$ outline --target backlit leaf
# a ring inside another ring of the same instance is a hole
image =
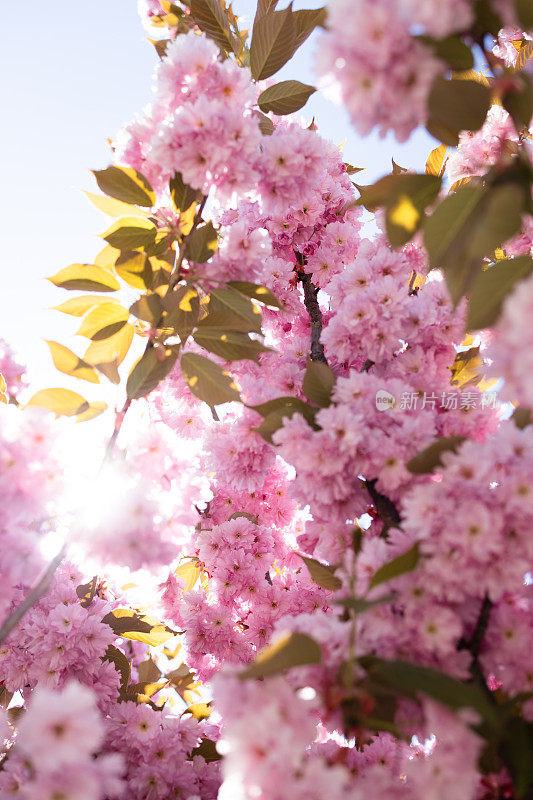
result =
[[[85,399],[80,395],[70,390],[61,388],[51,388],[39,391],[31,398],[27,404],[29,406],[36,406],[44,408],[53,412],[58,416],[74,416],[86,410],[89,405]]]
[[[335,576],[333,567],[323,564],[315,559],[298,554],[305,564],[313,581],[323,588],[332,591],[340,589],[342,585],[341,579]]]
[[[189,0],[188,4],[193,18],[199,28],[218,44],[221,49],[226,52],[234,51],[237,55],[240,51],[239,44],[231,32],[228,18],[218,0]]]
[[[106,292],[119,290],[120,284],[108,271],[101,267],[93,265],[77,264],[72,264],[48,279],[55,285],[61,288],[70,290],[91,291],[102,291]]]
[[[175,635],[175,632],[167,626],[148,616],[140,614],[130,609],[115,609],[107,614],[101,621],[110,626],[116,636],[142,642],[151,646],[157,646],[163,643]]]
[[[70,315],[78,317],[82,316],[88,311],[98,305],[108,303],[115,303],[116,301],[109,297],[104,296],[100,297],[96,295],[79,295],[81,296],[71,298],[58,306],[52,308],[54,309]]]
[[[258,341],[250,339],[245,332],[220,330],[213,328],[203,328],[196,331],[193,335],[194,341],[206,350],[215,354],[228,361],[235,361],[245,359],[249,359],[258,362],[260,353],[270,350]]]
[[[198,228],[188,236],[187,243],[186,256],[188,260],[198,263],[204,263],[213,255],[216,250],[218,245],[217,238],[217,233],[210,221],[208,223]]]
[[[77,423],[88,421],[98,416],[104,412],[107,408],[107,404],[102,401],[96,401],[88,404],[88,408],[82,412],[77,415],[76,420]]]
[[[132,217],[127,217],[119,220],[114,223],[102,234],[102,238],[106,240],[111,246],[120,250],[130,250],[149,246],[154,244],[156,238],[157,228],[151,221]]]
[[[199,321],[199,328],[211,328],[260,333],[262,322],[262,313],[247,297],[232,289],[214,289],[210,295],[207,315]]]
[[[181,368],[186,381],[192,393],[211,407],[228,402],[240,400],[239,390],[231,375],[216,364],[205,357],[194,353],[185,353],[181,358]]]
[[[197,200],[200,194],[197,190],[193,189],[187,184],[183,180],[181,173],[175,173],[169,184],[170,193],[174,206],[177,211],[183,212],[190,208],[193,203]]]
[[[138,399],[150,393],[169,373],[175,364],[179,350],[177,346],[165,348],[148,348],[131,370],[127,380],[126,391],[129,399]]]
[[[139,172],[131,168],[115,166],[111,166],[106,169],[93,172],[99,187],[104,193],[122,202],[147,207],[152,207],[156,200],[155,194],[147,179]]]
[[[127,322],[129,318],[129,311],[118,303],[107,303],[95,307],[85,316],[77,333],[86,337],[97,341],[107,339],[117,333]]]
[[[239,281],[231,281],[226,284],[244,295],[259,302],[264,305],[281,309],[283,305],[267,287],[249,282]]]
[[[440,177],[443,175],[446,164],[446,156],[448,149],[447,145],[441,144],[431,152],[426,162],[425,170],[426,174],[434,175]]]
[[[85,380],[94,383],[99,383],[99,378],[94,368],[81,359],[68,348],[54,341],[50,341],[46,340],[51,353],[54,365],[59,371],[77,378]]]
[[[98,195],[85,191],[85,195],[96,208],[106,214],[113,217],[120,217],[125,215],[132,216],[137,216],[146,219],[149,213],[132,205],[106,196]]]
[[[100,369],[103,364],[115,363],[117,367],[122,363],[130,347],[134,333],[134,327],[127,322],[117,333],[105,340],[92,342],[84,355],[84,360],[88,363]]]
[[[121,279],[134,288],[144,290],[149,289],[152,284],[152,277],[153,273],[150,261],[144,253],[136,251],[126,251],[120,253],[114,264],[114,268]]]
[[[184,561],[174,570],[174,574],[178,580],[182,591],[187,592],[193,589],[202,572],[202,568],[200,560],[196,558]]]
[[[239,675],[240,679],[262,678],[281,673],[293,667],[320,663],[322,659],[322,653],[320,645],[308,635],[301,633],[288,633],[281,636],[269,646],[261,651],[249,667],[242,671]]]

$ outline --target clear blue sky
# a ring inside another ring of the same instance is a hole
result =
[[[81,189],[95,190],[89,170],[104,167],[111,161],[107,137],[113,137],[121,126],[150,100],[151,76],[158,58],[137,16],[135,0],[94,0],[81,6],[62,0],[51,3],[4,3],[2,10],[3,39],[0,52],[3,123],[0,127],[0,243],[2,259],[0,293],[0,336],[12,342],[31,367],[39,388],[48,385],[69,386],[96,400],[99,387],[71,381],[54,370],[44,339],[58,339],[76,349],[76,338],[67,338],[77,321],[46,309],[63,301],[68,296],[43,279],[73,262],[90,262],[102,245],[95,235],[103,231],[109,220],[91,206]],[[343,112],[315,94],[304,111],[310,120],[314,114],[321,133],[339,144],[345,139],[345,160],[369,170],[360,176],[361,183],[368,183],[388,171],[392,156],[401,165],[421,168],[433,142],[422,132],[402,147],[392,139],[358,138]],[[313,83],[312,62],[314,42],[312,38],[281,75]],[[234,9],[252,21],[256,0],[236,0]],[[296,0],[295,8],[321,5],[315,0]],[[77,353],[81,353],[87,342],[79,339]]]

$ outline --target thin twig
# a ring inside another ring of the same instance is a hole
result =
[[[173,272],[169,282],[169,289],[171,291],[180,278],[181,267],[185,257],[189,239],[196,229],[201,221],[204,208],[208,198],[205,195],[196,213],[191,229],[187,235],[183,237],[176,259]]]
[[[9,615],[0,628],[0,644],[3,643],[22,618],[50,587],[54,574],[66,555],[66,545],[64,545],[47,567],[37,582],[26,597],[18,607]]]

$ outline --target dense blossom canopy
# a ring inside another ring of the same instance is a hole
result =
[[[140,0],[140,13],[159,53],[152,103],[113,140],[113,165],[94,173],[102,194],[94,202],[113,219],[94,265],[71,265],[50,279],[60,288],[81,291],[58,309],[82,320],[79,332],[91,342],[82,358],[55,341],[48,344],[57,370],[95,384],[105,377],[123,393],[97,475],[86,475],[70,456],[71,416],[88,425],[106,406],[67,389],[28,390],[29,378],[8,345],[0,341],[0,797],[27,800],[345,800],[516,800],[533,797],[533,675],[529,650],[533,627],[533,426],[533,218],[532,214],[533,18],[528,0],[331,0],[325,9],[278,9],[276,0],[259,0],[252,32],[245,32],[224,0]],[[317,27],[315,66],[320,86],[343,102],[358,133],[392,131],[401,142],[422,124],[438,140],[422,175],[398,167],[373,186],[357,186],[340,150],[298,114],[315,87],[273,77]]]

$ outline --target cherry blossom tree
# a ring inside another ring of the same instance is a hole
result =
[[[47,342],[57,371],[100,387],[107,380],[121,398],[115,410],[66,388],[35,388],[7,344],[0,345],[0,741],[0,797],[28,800],[338,800],[342,799],[529,800],[533,797],[533,677],[529,649],[533,626],[533,426],[532,330],[533,292],[533,7],[530,0],[332,0],[321,9],[279,9],[277,0],[259,0],[252,30],[247,32],[225,0],[140,0],[140,12],[156,49],[152,101],[113,140],[111,165],[95,171],[94,204],[111,219],[96,263],[67,265],[49,280],[72,293],[56,310],[77,319],[89,347],[80,356],[59,342]],[[374,185],[358,185],[358,168],[344,162],[340,150],[300,114],[316,86],[274,77],[313,33],[317,85],[343,102],[358,133],[392,133],[402,142],[423,125],[436,140],[422,175],[396,165]],[[87,477],[68,447],[74,420],[87,426],[101,413],[110,418],[99,471]]]

